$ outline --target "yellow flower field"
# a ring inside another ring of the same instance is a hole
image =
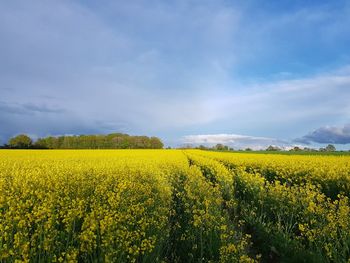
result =
[[[189,150],[0,150],[0,262],[255,262],[259,261],[268,262],[348,262],[350,253],[350,212],[349,199],[350,157],[330,156],[296,156],[225,153]]]

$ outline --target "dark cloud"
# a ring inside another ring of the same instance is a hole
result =
[[[312,142],[317,143],[325,143],[342,144],[346,144],[350,143],[350,124],[347,124],[342,127],[327,126],[319,128],[306,135],[301,138],[296,139],[293,141],[306,144],[311,144]]]

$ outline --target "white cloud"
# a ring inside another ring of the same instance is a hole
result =
[[[292,138],[296,136],[296,132],[305,132],[315,126],[320,126],[326,122],[334,124],[346,121],[350,113],[350,71],[347,66],[336,71],[303,78],[278,81],[274,81],[258,84],[248,85],[240,89],[240,93],[228,91],[224,94],[219,93],[211,98],[212,106],[215,109],[216,119],[221,121],[226,129],[234,129],[238,127],[263,130],[267,131],[284,129],[285,136]]]

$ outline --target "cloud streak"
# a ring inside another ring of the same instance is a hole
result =
[[[0,111],[4,114],[12,114],[27,115],[31,115],[37,113],[54,113],[58,114],[66,112],[65,111],[64,109],[58,108],[49,107],[46,105],[39,105],[31,103],[23,104],[15,103],[11,103],[1,102],[0,100]]]

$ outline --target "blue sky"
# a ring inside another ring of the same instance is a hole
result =
[[[177,146],[186,143],[213,143],[224,142],[234,147],[248,147],[262,148],[270,144],[286,146],[297,145],[319,146],[335,142],[338,149],[350,149],[350,1],[152,1],[15,1],[0,1],[0,142],[5,143],[10,136],[25,132],[33,137],[52,135],[120,132],[160,136],[167,145]]]

